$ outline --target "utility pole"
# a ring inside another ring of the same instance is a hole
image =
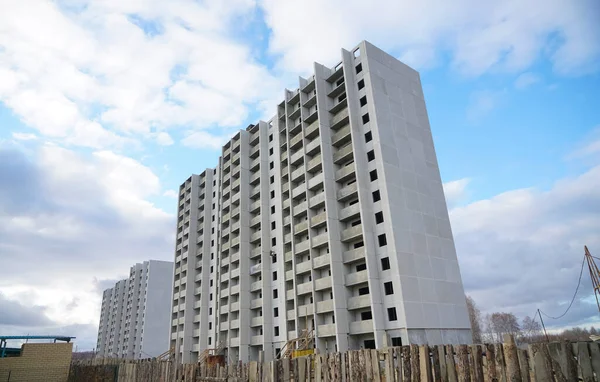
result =
[[[585,257],[587,262],[590,275],[592,282],[596,300],[598,309],[600,314],[600,301],[599,297],[600,291],[600,270],[596,264],[594,258],[591,254],[587,247],[588,246],[584,246],[585,253]]]

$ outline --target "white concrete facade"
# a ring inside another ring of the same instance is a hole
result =
[[[262,121],[243,130],[224,146],[219,165],[187,180],[180,189],[171,334],[171,341],[181,362],[195,362],[202,351],[224,343],[228,360],[256,360],[260,350],[268,361],[290,339],[297,337],[304,328],[314,328],[316,346],[323,352],[414,343],[471,343],[470,323],[419,73],[365,41],[350,51],[342,50],[342,61],[332,69],[315,63],[313,77],[299,79],[299,89],[285,91],[284,101],[277,106],[277,115],[267,122]]]
[[[131,266],[129,278],[116,283],[115,287],[104,290],[96,350],[99,357],[108,358],[144,359],[157,356],[169,349],[168,334],[170,330],[170,315],[173,279],[173,262],[151,260]]]

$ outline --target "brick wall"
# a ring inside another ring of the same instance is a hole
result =
[[[68,377],[72,353],[72,343],[33,343],[22,345],[21,357],[14,357],[0,358],[0,381],[23,382],[66,382]]]

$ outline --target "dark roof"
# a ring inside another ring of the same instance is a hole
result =
[[[77,337],[63,336],[54,336],[50,335],[40,336],[31,335],[27,335],[25,336],[0,336],[0,340],[43,340],[45,339],[63,341],[68,342]]]

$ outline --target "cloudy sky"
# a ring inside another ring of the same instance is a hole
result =
[[[313,60],[332,66],[339,60],[341,47],[351,48],[364,38],[420,70],[449,206],[465,287],[484,311],[511,311],[520,316],[532,315],[538,307],[550,315],[562,314],[577,284],[584,244],[600,257],[600,7],[595,0],[411,1],[308,0],[300,2],[273,0],[187,1],[117,0],[0,0],[0,278],[0,334],[59,333],[77,335],[79,349],[94,348],[101,291],[128,273],[129,265],[147,259],[172,260],[174,241],[175,190],[189,175],[215,165],[221,144],[239,128],[272,114],[286,87],[295,88],[298,75],[310,74]],[[555,327],[599,322],[587,273],[573,309],[562,319],[545,321]]]

